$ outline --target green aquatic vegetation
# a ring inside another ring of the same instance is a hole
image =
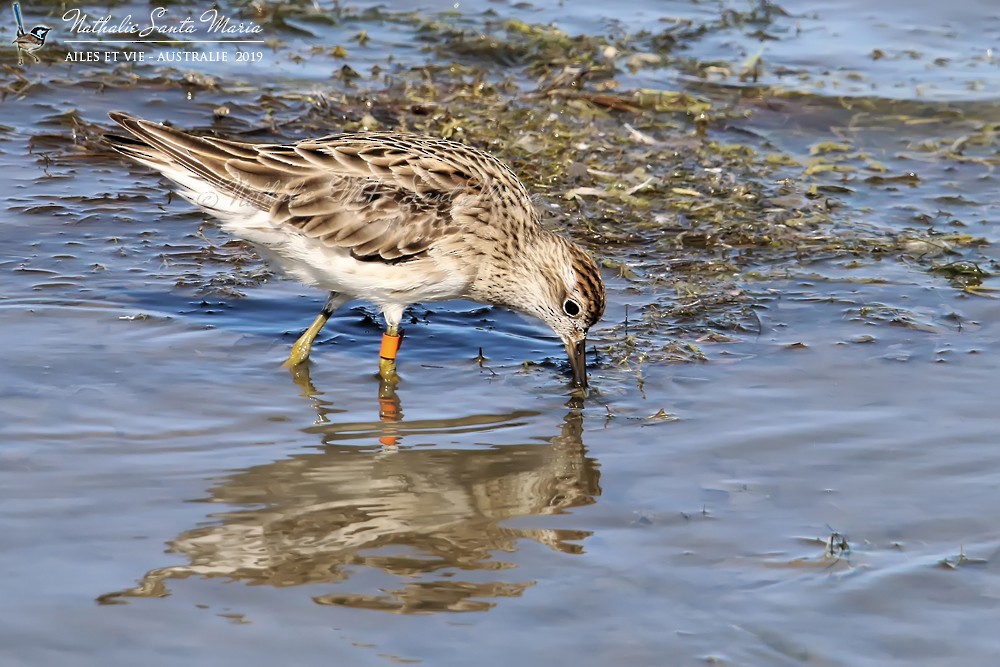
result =
[[[969,294],[993,298],[997,298],[993,293],[995,289],[982,285],[985,280],[993,275],[974,262],[965,260],[959,260],[947,263],[932,263],[929,272],[946,277],[952,286]]]
[[[809,149],[809,153],[811,156],[822,155],[830,153],[844,153],[852,151],[853,147],[848,144],[828,141],[813,144]]]
[[[938,563],[939,567],[948,570],[956,570],[963,567],[970,566],[979,566],[988,565],[992,562],[991,559],[986,559],[967,556],[964,551],[964,546],[960,546],[959,552],[956,556],[943,558]]]

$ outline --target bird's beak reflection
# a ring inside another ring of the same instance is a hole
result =
[[[586,345],[586,338],[582,338],[577,341],[570,340],[565,342],[565,345],[572,370],[573,378],[573,384],[578,387],[586,388],[588,385],[586,369],[585,353]]]

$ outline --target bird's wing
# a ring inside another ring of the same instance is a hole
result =
[[[507,168],[486,153],[456,143],[413,135],[375,133],[338,135],[286,145],[243,143],[208,137],[196,137],[166,126],[114,112],[111,117],[136,138],[107,137],[116,150],[170,175],[178,166],[220,190],[269,213],[275,225],[286,225],[325,244],[349,249],[356,258],[398,262],[423,254],[439,237],[461,233],[458,217],[488,222],[490,201],[485,192],[483,169]]]

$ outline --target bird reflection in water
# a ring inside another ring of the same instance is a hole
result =
[[[560,528],[515,528],[504,524],[518,517],[558,514],[567,509],[593,503],[600,492],[597,463],[586,455],[579,400],[574,398],[557,435],[533,443],[495,446],[479,445],[483,434],[523,424],[534,412],[470,415],[454,419],[404,420],[395,388],[382,384],[379,393],[379,422],[333,422],[338,410],[314,388],[305,365],[294,374],[296,382],[317,412],[317,423],[305,430],[321,436],[322,448],[230,474],[211,489],[207,501],[231,506],[230,510],[212,515],[215,524],[186,531],[170,542],[170,552],[183,554],[190,563],[151,570],[135,588],[101,596],[100,603],[120,603],[124,597],[166,597],[168,580],[192,577],[215,578],[282,587],[309,585],[315,603],[408,613],[488,610],[498,598],[518,596],[535,582],[513,573],[514,564],[496,555],[517,552],[519,540],[530,539],[563,553],[579,553],[590,532]],[[478,433],[476,448],[406,447],[405,440],[433,441],[435,436],[453,437],[459,433]],[[395,579],[399,585],[387,586],[383,575],[376,591],[348,592],[350,577],[368,568]],[[462,573],[481,572],[465,580]]]

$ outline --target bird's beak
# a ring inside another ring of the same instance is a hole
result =
[[[576,341],[570,340],[565,341],[565,345],[572,370],[573,376],[573,384],[578,387],[586,388],[588,386],[586,368],[585,354],[586,338],[584,337]]]

